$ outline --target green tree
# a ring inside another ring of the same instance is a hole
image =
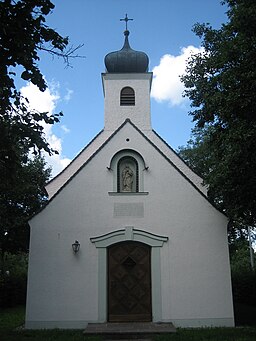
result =
[[[44,159],[39,156],[37,156],[32,159],[29,159],[27,163],[20,165],[15,173],[15,177],[8,177],[5,182],[0,182],[0,248],[3,258],[5,252],[15,253],[20,251],[27,252],[29,240],[29,229],[28,220],[44,206],[47,201],[47,195],[44,188],[46,182],[49,180],[51,169],[46,167]]]
[[[230,257],[231,271],[233,275],[241,275],[245,273],[251,272],[250,253],[248,241],[243,235],[231,244],[229,249],[230,251]]]
[[[44,150],[50,154],[54,152],[50,147],[44,137],[41,122],[45,122],[51,124],[59,121],[60,114],[54,115],[50,115],[46,112],[42,113],[28,109],[28,100],[22,97],[15,84],[16,77],[20,77],[24,80],[30,81],[34,84],[43,92],[47,86],[38,66],[39,56],[39,51],[47,49],[57,53],[63,52],[68,43],[68,38],[63,38],[56,32],[50,28],[45,23],[45,17],[55,6],[48,0],[23,0],[19,1],[5,0],[0,2],[0,115],[0,158],[1,166],[10,169],[15,169],[15,165],[21,162],[20,158],[19,147],[28,151],[31,147],[35,153],[39,150]]]
[[[218,29],[214,29],[208,24],[195,24],[193,31],[201,38],[204,51],[191,57],[188,63],[186,73],[182,78],[186,89],[185,93],[191,101],[191,105],[194,109],[190,113],[196,123],[195,135],[186,152],[194,154],[201,153],[204,159],[196,166],[198,171],[202,174],[209,189],[209,195],[213,202],[224,210],[227,215],[233,220],[244,224],[255,225],[256,219],[256,178],[255,174],[256,160],[255,142],[256,138],[256,39],[256,0],[226,0],[221,3],[228,5],[228,21]],[[183,148],[183,157],[185,152]]]
[[[69,39],[60,35],[54,30],[46,25],[46,16],[53,10],[54,6],[50,0],[0,0],[0,7],[0,250],[2,254],[7,251],[14,252],[28,249],[28,219],[44,205],[46,198],[44,186],[50,174],[39,152],[44,151],[51,155],[58,152],[51,148],[44,135],[43,124],[53,124],[59,120],[62,113],[53,114],[31,110],[27,99],[23,98],[16,85],[18,80],[30,81],[42,91],[46,90],[47,84],[39,68],[39,62],[43,52],[64,58],[65,63],[69,64],[70,58],[76,57],[75,51],[81,46],[68,48]],[[38,156],[33,159],[30,158],[31,153]]]
[[[43,51],[62,58],[68,66],[70,58],[78,57],[74,52],[83,45],[72,47],[68,47],[69,41],[68,37],[63,37],[54,30],[45,24],[46,20],[45,17],[53,10],[54,6],[50,0],[2,0],[0,3],[0,163],[2,167],[14,170],[16,165],[23,161],[20,158],[19,148],[31,150],[36,154],[42,150],[46,151],[50,155],[57,152],[50,147],[44,136],[43,131],[42,123],[53,124],[59,120],[63,113],[52,114],[31,110],[28,106],[28,100],[22,97],[16,86],[15,80],[20,79],[31,82],[38,87],[40,91],[45,91],[47,84],[39,68],[40,54]]]
[[[236,304],[256,305],[256,272],[252,271],[250,259],[250,251],[248,241],[248,239],[242,236],[231,243],[229,247],[230,255],[230,260],[232,280],[233,294],[235,308],[240,306]],[[256,260],[256,254],[254,251],[254,264]]]
[[[6,252],[4,258],[0,258],[0,270],[1,268],[0,277],[0,307],[9,307],[19,305],[24,305],[26,302],[27,276],[28,260],[28,254],[21,252],[13,254]]]

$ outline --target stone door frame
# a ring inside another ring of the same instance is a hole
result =
[[[103,323],[107,321],[107,250],[108,246],[124,241],[138,241],[151,246],[151,262],[152,308],[152,322],[162,322],[162,305],[161,282],[161,266],[160,249],[164,243],[168,241],[168,237],[158,235],[142,230],[136,229],[132,226],[126,226],[125,228],[118,230],[97,237],[89,238],[98,250],[98,322]]]

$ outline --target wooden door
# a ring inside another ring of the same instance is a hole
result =
[[[108,248],[108,320],[111,322],[146,321],[151,321],[152,312],[151,303],[151,247],[145,244],[137,242],[121,242]]]

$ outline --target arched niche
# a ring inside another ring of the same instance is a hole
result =
[[[144,193],[144,180],[145,170],[148,169],[142,156],[137,152],[131,149],[125,149],[118,152],[114,155],[110,161],[110,166],[107,168],[112,171],[113,177],[113,193],[122,193],[126,194],[133,193]]]

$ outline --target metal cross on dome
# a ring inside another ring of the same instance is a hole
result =
[[[128,18],[127,15],[127,13],[125,17],[125,18],[119,20],[121,21],[125,21],[126,23],[126,32],[127,30],[127,22],[129,21],[133,21],[133,19]]]

